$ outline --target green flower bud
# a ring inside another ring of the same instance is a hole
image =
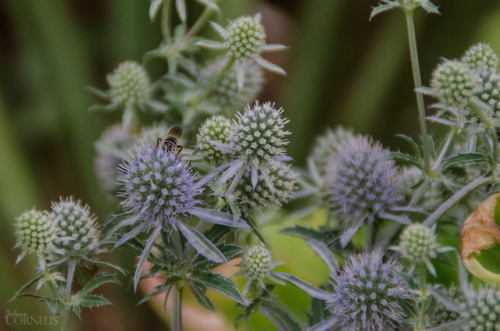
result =
[[[400,239],[399,250],[402,256],[416,264],[423,263],[437,256],[438,243],[437,242],[436,236],[430,228],[420,224],[412,224],[405,229],[401,235]]]
[[[151,97],[151,86],[149,76],[143,67],[137,63],[132,61],[127,61],[120,64],[112,73],[107,76],[107,80],[110,86],[110,92],[112,103],[121,106],[137,105],[148,101]]]
[[[441,102],[448,106],[454,106],[460,108],[465,108],[469,103],[473,95],[480,90],[480,82],[479,77],[472,72],[466,64],[456,60],[447,61],[439,65],[434,72],[431,84]]]
[[[472,69],[478,69],[482,71],[496,72],[498,63],[498,57],[493,50],[490,45],[483,43],[479,43],[474,45],[468,49],[461,59],[465,63]]]
[[[228,160],[228,155],[222,151],[215,148],[209,141],[214,141],[229,144],[229,136],[228,136],[231,125],[231,121],[222,116],[214,116],[203,122],[205,123],[201,126],[197,135],[197,148],[209,163],[219,164]]]
[[[462,316],[469,321],[469,325],[463,330],[478,331],[496,331],[500,330],[500,291],[495,287],[486,286],[488,287],[481,287],[478,292],[473,293],[466,303],[462,305],[463,311]]]
[[[225,37],[225,42],[229,47],[229,52],[236,60],[244,60],[252,58],[260,54],[261,48],[265,43],[265,39],[266,37],[264,28],[261,22],[260,14],[252,17],[248,16],[241,17],[230,23],[230,24],[227,28],[227,34]]]
[[[16,246],[21,248],[22,252],[18,259],[18,261],[27,254],[34,253],[38,255],[43,255],[49,253],[51,249],[55,234],[55,230],[53,225],[46,213],[33,209],[25,212],[16,218],[16,235],[17,239]]]
[[[264,279],[270,276],[272,271],[274,268],[271,252],[266,248],[262,245],[257,245],[248,248],[242,258],[241,267],[241,271],[246,282],[251,282],[255,281],[260,283],[264,281]]]

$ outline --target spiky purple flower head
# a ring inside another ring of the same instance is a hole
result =
[[[333,155],[327,167],[327,171],[329,180],[328,189],[332,208],[339,221],[351,221],[358,223],[363,220],[372,221],[378,213],[386,211],[400,202],[401,198],[396,181],[398,173],[394,161],[388,159],[389,151],[383,148],[379,142],[373,142],[371,138],[359,136],[354,139],[339,146]]]
[[[403,312],[397,301],[398,296],[403,298],[408,297],[408,291],[398,273],[402,268],[396,261],[390,260],[384,263],[380,251],[352,256],[345,261],[344,268],[338,273],[331,275],[334,281],[334,290],[329,305],[334,317],[338,319],[338,324],[342,330],[386,330],[395,328],[404,318]]]
[[[179,214],[184,214],[192,210],[196,202],[195,196],[199,193],[194,184],[197,177],[192,171],[190,165],[181,159],[175,157],[175,153],[167,152],[161,149],[145,148],[134,153],[131,158],[120,165],[121,175],[120,179],[123,187],[122,195],[124,199],[121,203],[125,210],[136,215],[136,222],[148,222],[149,227],[158,226],[168,227],[168,224],[176,222]]]

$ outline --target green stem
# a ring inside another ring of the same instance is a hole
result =
[[[420,69],[418,55],[414,20],[413,13],[414,9],[407,9],[405,12],[410,52],[413,76],[418,109],[419,119],[423,143],[423,153],[426,171],[431,171],[430,162],[430,156],[429,152],[430,150],[427,132],[424,101],[422,93],[417,90],[422,86],[420,73]]]
[[[428,227],[433,225],[437,220],[449,210],[465,196],[483,186],[488,184],[492,182],[492,177],[479,177],[464,187],[452,196],[430,215],[427,218],[422,224]]]
[[[231,57],[218,75],[211,80],[207,85],[204,92],[200,97],[200,101],[204,99],[210,94],[217,83],[219,83],[224,76],[227,71],[230,70],[233,65],[235,61],[235,57]]]
[[[167,45],[169,44],[171,40],[170,23],[170,4],[171,0],[163,0],[162,9],[162,14],[161,29],[164,40]]]
[[[67,308],[64,312],[62,316],[61,327],[61,331],[69,331],[69,319],[71,311],[71,308],[69,304],[66,304]]]
[[[426,269],[425,265],[421,264],[419,269],[420,273],[420,282],[422,294],[422,298],[425,299],[428,297],[428,293],[426,287]]]
[[[367,225],[366,237],[365,246],[365,252],[369,252],[372,250],[373,232],[374,231],[373,224],[374,223],[373,221],[369,221]]]
[[[70,302],[71,296],[71,294],[72,284],[74,276],[76,265],[76,260],[71,259],[69,262],[67,278],[66,289],[66,295],[65,299],[69,305]]]
[[[172,311],[171,326],[171,331],[182,331],[182,310],[181,312],[182,306],[181,308],[182,302],[182,288],[183,287],[179,288],[176,286],[174,286],[173,301]]]
[[[195,23],[186,34],[183,39],[183,43],[186,43],[199,32],[201,31],[212,15],[215,12],[213,8],[209,7],[206,7],[202,14],[199,17]]]

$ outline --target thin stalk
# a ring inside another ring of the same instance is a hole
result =
[[[182,287],[178,288],[177,286],[174,286],[172,311],[171,330],[172,331],[182,331],[182,314],[181,310],[182,300]]]
[[[67,308],[62,315],[61,327],[61,331],[68,331],[69,329],[69,319],[71,311],[71,308],[69,304],[66,305]]]
[[[492,177],[479,177],[464,187],[456,193],[445,202],[428,217],[422,224],[428,227],[433,225],[438,219],[448,211],[457,203],[463,198],[470,193],[483,186],[492,182]]]
[[[171,42],[170,21],[170,4],[171,0],[163,0],[162,9],[162,10],[161,30],[165,43],[168,44]]]
[[[71,259],[69,262],[67,278],[66,289],[66,295],[65,299],[69,305],[69,303],[71,298],[71,294],[72,284],[74,276],[76,265],[76,260]]]
[[[422,87],[418,54],[414,20],[413,13],[414,9],[406,9],[405,14],[406,20],[411,60],[413,76],[415,88],[420,126],[423,142],[423,153],[426,171],[430,171],[430,150],[427,132],[423,94],[417,90]]]
[[[183,43],[185,43],[199,32],[201,31],[212,15],[215,11],[214,9],[210,7],[206,7],[202,14],[201,14],[197,20],[186,34],[183,39]]]
[[[365,252],[369,252],[372,250],[373,234],[374,228],[373,223],[375,222],[371,221],[368,221],[366,235],[365,248]]]
[[[425,265],[421,264],[419,269],[420,275],[420,282],[422,294],[422,298],[425,299],[428,297],[428,294],[426,286],[426,269]]]
[[[436,159],[432,168],[433,171],[436,171],[441,168],[441,165],[445,155],[451,144],[455,131],[453,128],[450,133],[448,135],[445,143],[441,149],[440,153]]]

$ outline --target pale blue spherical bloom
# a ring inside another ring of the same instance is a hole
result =
[[[352,256],[346,260],[343,269],[332,275],[334,282],[334,292],[329,302],[329,306],[338,325],[343,330],[386,330],[396,328],[403,320],[404,314],[397,300],[398,296],[404,298],[408,297],[408,291],[398,273],[402,267],[395,261],[390,259],[387,263],[382,262],[382,255],[379,251]]]
[[[137,222],[148,222],[150,226],[166,226],[177,221],[178,216],[190,212],[196,203],[195,196],[199,193],[194,184],[197,177],[192,171],[188,163],[176,157],[175,153],[167,152],[161,149],[151,148],[145,148],[134,153],[132,157],[121,165],[121,180],[123,187],[122,195],[124,199],[121,204],[125,210],[136,215]]]
[[[396,206],[402,199],[397,182],[398,174],[394,161],[388,159],[389,151],[383,148],[379,142],[373,142],[369,137],[359,136],[339,146],[333,155],[326,169],[329,180],[328,191],[330,198],[332,210],[339,221],[352,221],[356,223],[373,220],[381,212],[385,212],[391,207]]]

